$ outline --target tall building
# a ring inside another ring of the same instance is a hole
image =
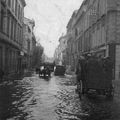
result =
[[[71,54],[72,56],[73,54],[74,67],[75,65],[77,56],[82,55],[80,54],[93,53],[93,52],[98,56],[105,57],[110,56],[114,64],[114,68],[113,73],[114,77],[116,80],[120,79],[120,1],[118,0],[84,0],[78,11],[74,14],[74,18],[73,16],[71,17],[72,21],[72,29],[70,29],[71,24],[68,24],[67,29],[69,29],[71,30],[72,42],[73,43],[71,49],[72,49]],[[70,19],[69,23],[71,21]],[[72,57],[71,60],[72,62]]]
[[[8,73],[19,72],[21,69],[21,53],[22,49],[23,31],[23,24],[24,12],[24,8],[26,5],[25,0],[0,0],[0,68],[2,68],[6,74]]]
[[[25,63],[23,64],[27,64],[27,67],[30,68],[32,63],[32,57],[33,51],[36,46],[36,39],[34,33],[35,21],[27,18],[24,18],[24,32],[23,36],[24,36],[23,40],[23,44],[22,44],[24,51],[24,59],[25,57],[24,61]]]

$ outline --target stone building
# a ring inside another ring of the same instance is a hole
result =
[[[67,41],[67,35],[63,35],[59,38],[60,50],[60,60],[62,65],[66,65],[66,55]]]
[[[75,10],[72,15],[70,20],[69,21],[67,25],[67,36],[68,36],[67,40],[66,55],[66,59],[68,64],[71,68],[72,72],[73,71],[75,70],[76,62],[74,61],[77,61],[77,57],[78,57],[76,54],[76,52],[77,48],[76,50],[77,44],[76,46],[77,42],[74,41],[76,41],[75,36],[76,38],[75,34],[74,30],[75,31],[74,23],[75,25],[76,19],[77,10]]]
[[[74,16],[74,17],[75,18],[71,17],[72,21],[72,34],[73,48],[71,55],[73,54],[74,56],[74,67],[75,65],[77,56],[88,53],[96,53],[97,56],[105,57],[109,56],[111,57],[114,64],[114,69],[113,74],[115,78],[116,79],[120,79],[120,1],[118,0],[84,0],[82,4],[77,12]],[[69,28],[69,24],[68,23],[67,29]]]
[[[59,64],[59,54],[60,50],[59,49],[59,44],[58,46],[55,50],[54,54],[54,58],[55,64]]]
[[[24,35],[23,40],[23,44],[22,44],[25,55],[24,53],[24,60],[23,58],[25,66],[27,66],[27,68],[30,68],[32,63],[32,57],[33,51],[36,46],[36,39],[34,33],[35,21],[27,18],[24,18],[24,26],[23,24],[24,28],[23,30],[24,32],[23,37]]]
[[[55,51],[54,57],[55,59],[56,64],[65,65],[66,65],[66,55],[67,41],[67,35],[62,35],[59,39],[59,44]]]
[[[3,69],[6,74],[9,73],[19,72],[21,69],[21,52],[23,36],[23,22],[24,12],[24,8],[26,5],[25,0],[0,0],[0,68]]]

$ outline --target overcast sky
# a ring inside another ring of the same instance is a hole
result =
[[[48,57],[52,57],[54,53],[54,51],[58,44],[58,40],[61,35],[66,32],[66,26],[74,10],[80,9],[79,8],[83,0],[26,0],[27,6],[26,4],[25,11],[25,17],[32,19],[32,17],[35,21],[35,27],[34,32],[38,40],[39,37],[39,41],[42,45],[44,47],[45,53]]]

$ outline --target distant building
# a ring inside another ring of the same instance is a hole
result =
[[[47,63],[53,63],[54,62],[54,58],[52,57],[48,57],[43,51],[42,58],[42,63],[46,62]]]
[[[24,26],[23,24],[24,28],[24,32],[23,37],[24,35],[23,40],[24,38],[23,42],[22,47],[23,45],[24,59],[24,64],[27,64],[27,67],[31,67],[32,57],[33,51],[36,46],[36,39],[33,31],[34,31],[35,24],[34,20],[31,20],[27,18],[24,18]]]
[[[55,50],[54,54],[54,58],[55,64],[59,64],[59,45]]]
[[[59,44],[55,51],[54,55],[55,61],[56,63],[62,65],[66,65],[66,55],[67,41],[67,36],[66,35],[62,35],[59,39]]]
[[[21,69],[21,62],[22,50],[23,32],[23,24],[24,12],[24,8],[26,5],[25,0],[0,0],[0,68],[2,68],[6,74],[8,73],[19,72]]]

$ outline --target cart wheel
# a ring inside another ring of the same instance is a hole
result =
[[[80,100],[82,98],[83,88],[82,80],[81,79],[78,87],[79,92],[78,90]]]

